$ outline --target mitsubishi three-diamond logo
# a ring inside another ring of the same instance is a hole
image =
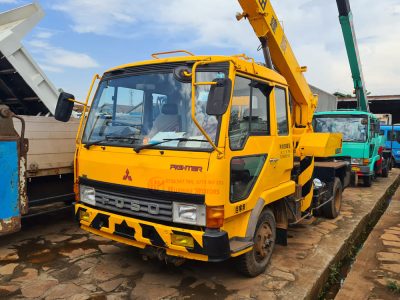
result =
[[[124,180],[127,181],[125,180],[132,181],[132,177],[130,175],[129,169],[126,169],[125,175],[123,176],[123,180]]]
[[[260,4],[263,10],[265,10],[266,4],[267,4],[267,0],[259,0],[259,4]]]

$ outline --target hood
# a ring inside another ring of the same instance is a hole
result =
[[[207,182],[210,178],[208,170],[209,160],[212,153],[204,152],[198,152],[178,151],[146,149],[137,154],[130,148],[104,147],[92,146],[89,150],[81,147],[78,152],[78,157],[77,176],[97,181],[154,190],[158,190],[191,194],[204,194],[207,186]]]

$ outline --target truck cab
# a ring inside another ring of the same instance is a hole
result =
[[[334,157],[345,159],[350,158],[351,162],[353,178],[359,177],[362,179],[365,186],[371,186],[373,178],[378,175],[387,176],[387,172],[389,167],[383,153],[385,148],[385,138],[380,133],[380,123],[378,118],[372,113],[355,110],[338,110],[340,111],[322,112],[314,114],[313,124],[315,132],[339,132],[343,134],[343,143],[342,152]]]
[[[252,243],[244,242],[252,210],[261,198],[264,206],[294,192],[296,183],[290,179],[293,166],[293,146],[287,85],[285,79],[275,72],[237,57],[193,57],[162,59],[122,66],[109,71],[102,76],[88,116],[82,129],[82,142],[76,152],[76,180],[79,185],[79,202],[76,206],[77,216],[83,228],[143,248],[147,245],[165,247],[168,255],[212,261],[217,261],[239,255]],[[225,98],[220,104],[211,103],[213,95],[219,94]],[[190,82],[195,62],[200,62],[194,76],[196,82]],[[240,247],[233,249],[235,239]]]
[[[388,151],[391,151],[392,156],[392,161],[396,166],[400,166],[400,125],[381,125],[381,135],[385,137],[386,139],[386,144],[385,146]]]

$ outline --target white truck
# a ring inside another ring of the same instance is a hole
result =
[[[11,233],[19,230],[21,226],[21,217],[25,215],[40,214],[46,211],[49,207],[54,208],[54,203],[59,202],[63,204],[73,200],[73,160],[75,145],[75,137],[79,123],[78,119],[72,118],[70,122],[65,124],[56,121],[53,117],[60,91],[56,89],[38,65],[23,46],[20,40],[41,20],[44,15],[43,11],[38,4],[34,3],[15,9],[0,14],[0,111],[0,143],[0,163],[9,167],[8,172],[4,172],[0,186],[0,235]],[[16,147],[10,147],[10,141],[16,141]],[[12,163],[15,156],[17,160],[17,164]],[[18,120],[12,116],[19,117]],[[17,179],[19,184],[15,185]]]

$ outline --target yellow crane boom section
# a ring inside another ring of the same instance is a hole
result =
[[[293,110],[292,114],[294,131],[293,132],[294,136],[299,136],[305,132],[312,132],[312,128],[311,124],[314,112],[317,106],[318,101],[318,97],[313,94],[303,74],[307,68],[300,66],[285,35],[284,31],[272,6],[270,0],[238,0],[243,10],[242,14],[237,16],[239,21],[243,17],[248,19],[258,38],[267,40],[272,62],[279,73],[285,77],[288,83],[293,102]]]

